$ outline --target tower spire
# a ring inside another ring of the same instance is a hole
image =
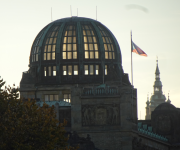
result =
[[[146,120],[151,119],[151,112],[154,111],[155,108],[160,104],[165,102],[168,102],[168,100],[166,101],[166,98],[162,91],[162,82],[160,80],[160,73],[158,65],[158,58],[157,56],[156,63],[155,78],[154,84],[153,87],[154,91],[153,94],[151,93],[150,101],[147,100],[146,105],[147,103],[146,112]],[[149,101],[149,105],[148,107],[148,103]]]
[[[169,92],[168,94],[168,100],[165,102],[170,103],[171,103],[171,100],[169,98]]]
[[[158,66],[158,56],[156,56],[157,59],[156,60]]]
[[[147,102],[146,103],[148,107],[149,105],[149,92],[147,95]]]
[[[158,65],[158,58],[157,56],[156,63],[156,72],[155,70],[156,78],[158,76],[159,78],[160,73]]]

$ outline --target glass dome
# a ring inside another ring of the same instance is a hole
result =
[[[30,56],[30,65],[29,63],[30,70],[34,75],[36,79],[36,84],[59,84],[70,83],[74,84],[81,83],[104,83],[104,81],[113,80],[122,81],[123,71],[121,63],[121,53],[120,48],[116,39],[109,29],[101,23],[95,20],[87,18],[77,17],[72,17],[70,18],[66,18],[60,19],[50,23],[41,30],[35,39],[32,45]]]

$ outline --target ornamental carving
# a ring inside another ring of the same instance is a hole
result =
[[[119,104],[110,104],[108,105],[83,105],[82,108],[82,125],[85,126],[89,126],[106,125],[119,125],[120,123],[120,117]]]

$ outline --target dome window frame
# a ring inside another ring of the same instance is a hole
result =
[[[79,74],[79,65],[77,64],[72,65],[74,64],[70,65],[62,65],[62,75],[65,76],[78,76]]]
[[[57,37],[59,30],[59,29],[61,25],[56,25],[52,27],[50,31],[49,31],[45,40],[45,43],[43,49],[43,61],[47,61],[54,60],[52,61],[56,60],[56,49]]]
[[[56,77],[57,75],[57,70],[55,65],[51,66],[44,66],[43,69],[44,69],[43,72],[43,76],[46,77]]]
[[[34,62],[38,62],[39,58],[38,60],[39,48],[40,42],[46,28],[46,27],[38,34],[37,38],[36,38],[34,43],[33,44],[32,49],[31,60],[32,64]]]
[[[84,48],[83,46],[84,52],[84,59],[99,59],[99,47],[98,38],[92,25],[88,24],[82,24],[82,33]]]
[[[77,36],[76,25],[74,24],[69,24],[65,26],[64,32],[62,38],[62,60],[77,60],[78,58],[78,51]]]
[[[105,57],[105,59],[111,59],[109,60],[114,59],[116,59],[115,55],[115,51],[114,47],[115,47],[113,43],[113,40],[109,34],[106,29],[103,29],[105,28],[99,25],[97,25],[100,31],[100,33],[102,37],[104,49],[105,53],[104,51]]]
[[[100,72],[99,68],[100,70],[99,64],[84,64],[84,75],[86,76],[91,75],[89,76],[95,75],[95,76],[99,75],[99,70]]]

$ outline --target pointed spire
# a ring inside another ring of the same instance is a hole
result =
[[[147,106],[149,106],[149,102],[150,104],[149,99],[149,92],[147,95],[147,103],[146,101]]]
[[[170,99],[169,98],[169,92],[168,94],[168,100],[165,102],[170,103],[171,103]]]
[[[151,93],[150,103],[151,101],[152,103],[152,98],[153,94]]]
[[[161,74],[160,73],[158,65],[158,56],[156,62],[157,62],[156,67],[155,75],[156,74],[157,75]]]

